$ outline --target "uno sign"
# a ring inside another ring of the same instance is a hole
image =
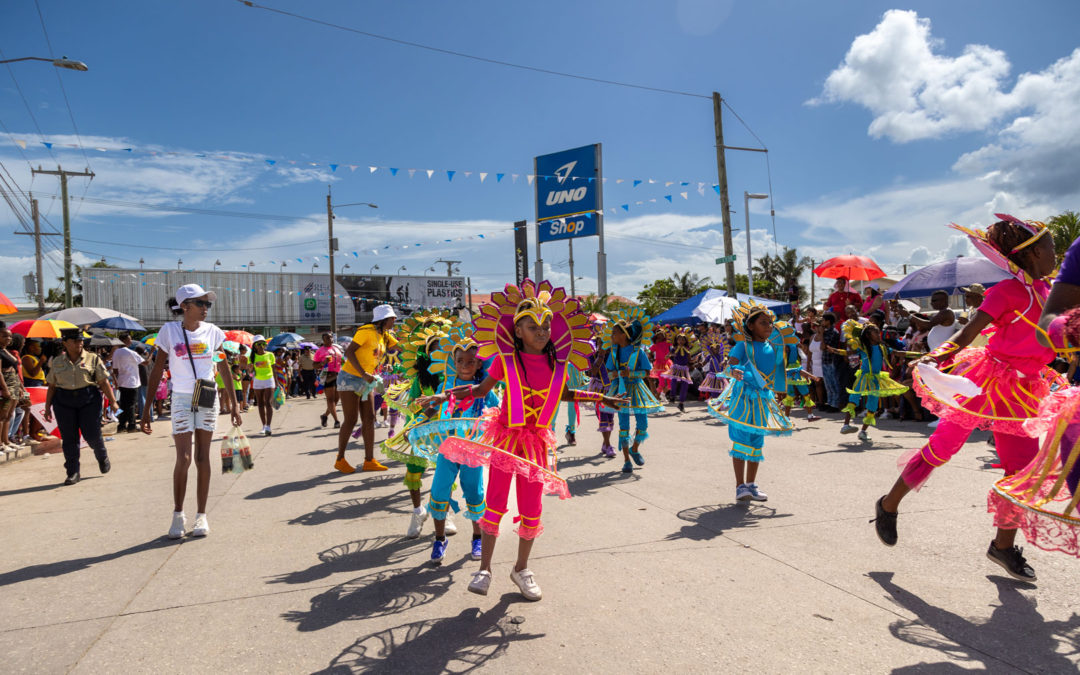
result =
[[[536,200],[536,217],[540,242],[595,235],[597,231],[596,216],[593,212],[602,210],[600,160],[600,144],[596,144],[536,157],[534,161]]]

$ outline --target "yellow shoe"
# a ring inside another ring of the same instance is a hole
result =
[[[389,469],[376,460],[368,460],[363,463],[362,470],[366,472],[367,471],[384,471]]]
[[[354,472],[355,468],[348,463],[346,459],[342,458],[335,461],[334,468],[342,473],[346,474],[350,474]]]

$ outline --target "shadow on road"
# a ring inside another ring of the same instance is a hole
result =
[[[897,604],[918,617],[914,620],[898,620],[889,625],[890,632],[896,639],[940,652],[947,660],[933,663],[926,662],[898,669],[893,673],[944,673],[959,672],[956,662],[982,666],[986,672],[1002,671],[1006,665],[1025,672],[1076,672],[1080,658],[1080,615],[1073,613],[1068,621],[1046,621],[1037,610],[1037,599],[1020,593],[1020,589],[1035,589],[1034,585],[997,576],[987,576],[997,587],[999,604],[994,607],[989,618],[961,616],[933,605],[894,583],[892,572],[872,572],[867,575],[881,586]]]
[[[385,473],[362,479],[358,482],[347,484],[341,488],[334,491],[334,494],[341,494],[364,491],[391,485],[400,485],[402,481],[401,474]]]
[[[905,446],[894,443],[876,441],[864,442],[858,440],[838,443],[838,447],[834,449],[811,453],[808,456],[837,453],[860,453],[876,451],[893,451],[905,449]]]
[[[44,491],[49,491],[64,487],[63,482],[63,478],[59,482],[50,484],[40,485],[17,489],[0,491],[0,497]]]
[[[690,539],[696,541],[711,540],[729,530],[752,528],[764,521],[790,517],[794,514],[777,514],[776,509],[759,504],[749,503],[737,503],[726,505],[708,505],[683,510],[677,514],[677,518],[693,523],[668,536],[666,540]]]
[[[384,511],[394,513],[405,514],[411,512],[411,502],[408,510],[396,504],[408,500],[408,493],[398,492],[391,495],[357,498],[338,501],[326,504],[319,507],[314,511],[302,515],[290,520],[288,524],[318,525],[337,520],[349,520]]]
[[[577,456],[567,459],[560,459],[557,467],[561,470],[566,468],[570,468],[587,465],[590,467],[598,467],[611,460],[598,453],[594,455]]]
[[[504,655],[512,642],[543,638],[545,634],[530,634],[521,632],[520,617],[508,617],[505,612],[513,602],[527,602],[515,593],[503,595],[498,604],[485,612],[472,608],[463,610],[458,616],[407,623],[361,637],[334,659],[323,673],[464,673],[472,671]]]
[[[632,483],[641,479],[636,473],[626,474],[614,470],[609,472],[587,473],[571,476],[566,478],[572,497],[584,497],[595,493],[601,488],[610,485]]]
[[[306,569],[287,573],[271,579],[270,583],[300,584],[318,580],[340,572],[358,572],[393,564],[398,564],[427,550],[430,546],[430,538],[425,537],[411,540],[396,536],[380,536],[346,543],[320,552],[318,558],[320,562]]]
[[[297,623],[297,630],[304,632],[317,631],[344,621],[369,619],[402,612],[432,602],[450,589],[454,579],[452,573],[462,567],[468,559],[467,555],[448,565],[433,567],[428,564],[415,568],[399,568],[374,572],[346,582],[313,597],[310,610],[305,612],[294,611],[282,614],[283,619]]]
[[[334,478],[345,475],[335,470],[327,473],[317,475],[306,479],[276,484],[261,489],[246,496],[245,499],[251,500],[281,497],[292,492],[307,490],[329,482]]]
[[[32,565],[0,574],[0,586],[4,586],[34,579],[60,576],[86,569],[94,565],[150,550],[179,545],[181,541],[161,537],[121,550],[96,556]]]

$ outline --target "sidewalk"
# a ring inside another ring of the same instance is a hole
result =
[[[469,523],[460,517],[442,568],[430,567],[431,523],[418,541],[403,539],[411,507],[398,462],[387,473],[341,475],[332,469],[336,431],[317,427],[323,401],[292,400],[275,415],[273,437],[252,437],[255,469],[242,475],[220,475],[215,442],[209,516],[212,533],[205,539],[168,540],[173,454],[168,422],[155,423],[153,437],[122,434],[109,444],[113,471],[100,477],[90,452],[84,454],[82,483],[65,488],[61,454],[28,458],[0,468],[0,610],[4,672],[362,672],[419,673],[483,669],[495,672],[861,672],[1075,672],[1080,661],[1080,560],[1030,549],[1026,552],[1039,577],[1038,585],[1012,581],[983,555],[993,532],[985,507],[993,454],[981,434],[901,508],[900,543],[892,550],[878,543],[871,524],[874,500],[896,479],[896,456],[926,438],[925,425],[882,421],[869,446],[839,434],[837,415],[809,425],[801,418],[794,437],[768,440],[758,482],[771,498],[764,504],[735,504],[726,432],[698,404],[651,420],[643,470],[621,475],[621,461],[600,457],[594,418],[586,417],[575,448],[564,448],[559,470],[570,482],[573,500],[545,499],[545,533],[535,545],[531,566],[545,594],[541,603],[527,603],[508,579],[517,548],[509,509],[496,555],[490,596],[471,595],[465,588],[478,563],[468,559]],[[190,528],[195,513],[193,469],[186,508]],[[245,417],[248,434],[259,428],[256,412]],[[363,455],[355,444],[348,457],[355,464]]]

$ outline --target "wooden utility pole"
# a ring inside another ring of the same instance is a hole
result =
[[[811,276],[811,306],[815,306],[815,275],[812,273],[815,268],[815,261],[812,257],[810,262]]]
[[[333,235],[333,221],[334,217],[331,200],[331,187],[328,185],[328,192],[326,200],[328,221],[328,245],[329,279],[330,313],[331,333],[334,334],[336,340],[337,326],[337,321],[335,288],[334,251],[336,247],[336,243]]]
[[[41,241],[41,236],[60,236],[59,233],[50,232],[46,233],[42,233],[40,229],[40,216],[38,200],[31,197],[31,210],[34,227],[34,232],[15,232],[16,235],[22,235],[33,236],[35,240],[35,252],[38,316],[44,315],[45,311],[44,303],[45,293],[43,275],[43,265]]]
[[[713,92],[712,96],[714,112],[715,140],[716,147],[719,189],[721,201],[724,248],[724,257],[731,257],[734,253],[733,249],[732,234],[725,154],[722,123],[722,98],[718,92]],[[735,297],[736,289],[734,260],[726,262],[726,285],[730,296]]]
[[[95,174],[88,170],[80,172],[64,171],[60,165],[55,172],[51,170],[32,169],[32,174],[55,175],[60,177],[62,197],[63,218],[64,256],[64,300],[65,308],[70,308],[72,304],[72,260],[69,203],[67,180],[67,176],[77,176],[94,178]]]

